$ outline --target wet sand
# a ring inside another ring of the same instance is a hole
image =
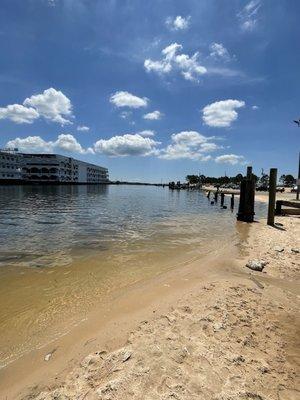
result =
[[[1,372],[1,391],[3,398],[44,399],[241,399],[270,399],[291,400],[299,398],[299,387],[295,386],[299,365],[299,253],[292,251],[300,248],[300,220],[296,218],[281,218],[275,219],[282,224],[279,229],[267,227],[264,220],[251,225],[237,224],[240,235],[239,245],[228,244],[203,258],[163,273],[151,279],[133,284],[94,312],[86,323],[75,328],[71,336],[67,335],[42,349],[26,356],[18,363]],[[268,262],[264,272],[254,272],[244,267],[249,258],[262,258]]]
[[[5,305],[0,312],[0,377],[2,368],[14,362],[36,348],[41,348],[62,336],[67,335],[78,325],[82,325],[89,317],[92,310],[104,306],[104,312],[108,308],[112,298],[133,285],[150,279],[158,274],[181,266],[194,260],[200,259],[213,250],[217,242],[203,240],[200,246],[193,249],[193,226],[186,236],[183,231],[176,239],[176,228],[172,240],[181,242],[176,245],[176,253],[169,250],[170,245],[160,242],[160,233],[146,245],[137,241],[134,245],[127,244],[127,252],[122,248],[116,246],[104,251],[89,250],[77,251],[77,256],[69,261],[62,257],[44,256],[50,265],[41,266],[21,265],[7,265],[0,272],[0,303]],[[66,260],[65,264],[59,262]]]

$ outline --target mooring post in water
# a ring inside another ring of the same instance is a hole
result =
[[[274,224],[275,207],[276,195],[277,172],[277,168],[271,168],[270,170],[269,185],[269,194],[268,213],[267,224],[273,226]]]
[[[208,199],[210,199],[210,193],[212,192],[208,191],[207,196]]]
[[[224,193],[221,193],[220,197],[221,195],[221,206],[222,208],[224,204],[224,200],[225,194]]]
[[[234,209],[234,194],[232,194],[231,197],[231,201],[230,205],[232,210]]]
[[[219,201],[218,200],[218,190],[217,190],[214,195],[215,202]]]
[[[240,197],[239,208],[237,218],[240,221],[249,222],[253,222],[255,213],[254,212],[255,185],[255,181],[252,172],[252,167],[247,167],[247,176],[241,181],[240,190]]]

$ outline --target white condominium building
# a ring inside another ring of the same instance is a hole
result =
[[[0,181],[13,181],[17,180],[23,182],[54,183],[107,183],[109,180],[108,170],[106,168],[85,162],[69,157],[53,154],[33,154],[19,153],[16,151],[0,151]]]
[[[3,180],[20,180],[22,177],[22,173],[20,165],[20,154],[14,151],[0,151],[0,181]]]

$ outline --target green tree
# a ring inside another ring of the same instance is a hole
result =
[[[230,178],[226,176],[221,177],[219,179],[219,183],[223,185],[224,184],[228,184],[230,182]]]
[[[243,178],[243,175],[240,173],[238,174],[234,177],[232,179],[233,183],[236,184],[240,184]]]
[[[261,186],[266,186],[266,188],[269,184],[269,175],[265,174],[262,174],[261,179],[260,177],[259,182]]]
[[[295,181],[295,178],[290,174],[286,175],[285,174],[284,185],[289,186],[290,186],[294,185]]]
[[[279,181],[283,186],[285,183],[286,175],[282,174],[284,175],[281,175],[280,179],[279,177]]]
[[[204,175],[200,175],[200,181],[201,183],[205,183],[206,179],[206,176]]]
[[[200,179],[198,175],[187,175],[186,178],[186,182],[187,180],[189,184],[196,184],[200,182]]]

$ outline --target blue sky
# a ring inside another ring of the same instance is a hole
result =
[[[0,147],[16,147],[25,152],[52,152],[69,155],[108,167],[111,178],[154,182],[182,179],[189,173],[202,173],[206,175],[233,175],[245,170],[245,164],[251,164],[258,175],[262,168],[279,167],[279,173],[297,173],[300,129],[291,121],[300,117],[300,97],[299,82],[300,60],[299,43],[300,31],[299,24],[300,4],[298,0],[253,0],[249,1],[187,0],[2,0],[0,16]]]

